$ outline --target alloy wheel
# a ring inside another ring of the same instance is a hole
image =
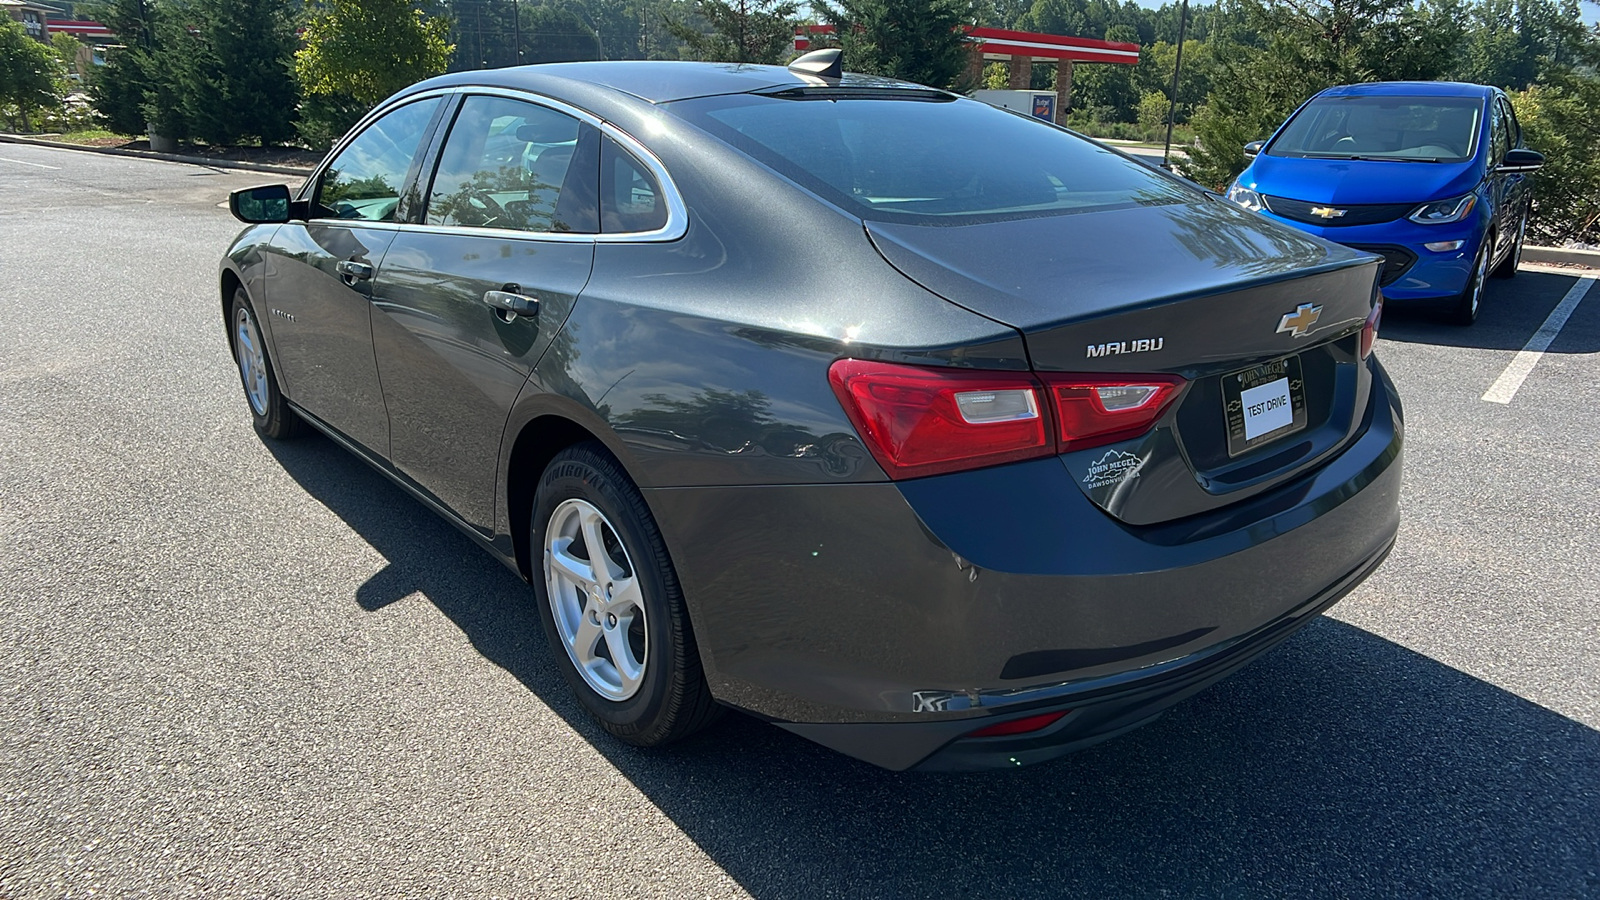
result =
[[[265,357],[258,331],[248,308],[240,304],[235,313],[235,349],[242,381],[251,407],[257,416],[266,416],[269,400],[269,385]]]
[[[1469,320],[1475,319],[1479,311],[1481,300],[1489,268],[1491,239],[1485,239],[1484,246],[1479,255],[1469,290],[1467,315]]]
[[[641,583],[615,528],[598,508],[582,499],[568,499],[554,509],[545,532],[544,565],[548,598],[558,636],[587,686],[606,699],[620,702],[634,696],[643,682],[649,652],[645,606]]]

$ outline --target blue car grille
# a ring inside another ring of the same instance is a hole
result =
[[[1348,244],[1351,248],[1382,256],[1384,260],[1380,276],[1380,286],[1387,286],[1400,278],[1417,260],[1416,254],[1406,248],[1393,245],[1372,245]]]
[[[1404,217],[1419,204],[1342,205],[1330,203],[1316,203],[1274,196],[1264,195],[1264,199],[1268,208],[1272,213],[1294,221],[1328,227],[1369,225],[1392,221]],[[1312,210],[1327,210],[1332,211],[1323,215],[1315,215]]]

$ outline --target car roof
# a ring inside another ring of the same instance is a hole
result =
[[[463,71],[431,79],[414,86],[408,93],[431,88],[459,86],[484,86],[536,92],[546,92],[566,82],[600,85],[654,104],[699,97],[750,92],[791,87],[819,86],[822,80],[777,66],[747,64],[670,61],[619,60],[552,63],[495,69]],[[846,74],[839,84],[844,87],[869,87],[879,89],[929,90],[920,85],[872,76]]]
[[[1494,93],[1496,89],[1488,86],[1457,82],[1394,81],[1357,84],[1333,87],[1322,92],[1319,96],[1328,97],[1363,96],[1429,96],[1452,97],[1485,97]]]

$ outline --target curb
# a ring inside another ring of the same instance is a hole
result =
[[[1529,262],[1551,264],[1551,263],[1596,269],[1600,269],[1600,251],[1546,247],[1528,245],[1523,248],[1523,260]]]
[[[90,152],[102,154],[180,163],[216,168],[237,169],[306,177],[313,169],[174,154],[106,147],[95,147],[8,134],[0,134],[0,143],[15,143],[50,148]]]

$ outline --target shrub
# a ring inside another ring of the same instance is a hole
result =
[[[1529,227],[1541,242],[1600,242],[1600,76],[1569,74],[1554,76],[1549,84],[1531,86],[1526,90],[1511,95],[1518,118],[1523,127],[1527,146],[1546,155],[1546,164],[1533,179],[1534,205]]]

